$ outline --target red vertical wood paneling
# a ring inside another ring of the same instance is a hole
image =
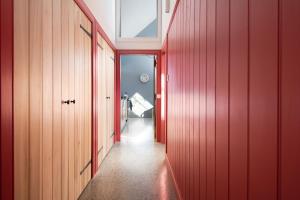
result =
[[[229,0],[217,0],[216,14],[217,12],[216,19],[216,162],[216,199],[224,200],[228,199],[228,159],[229,154],[228,150],[229,132],[229,4]]]
[[[181,93],[183,92],[183,69],[181,68],[183,60],[182,59],[183,56],[182,51],[183,53],[182,49],[183,39],[182,41],[183,35],[183,27],[182,29],[183,15],[182,10],[183,8],[182,3],[181,6],[177,9],[180,10],[177,14],[176,20],[177,21],[173,22],[177,24],[177,31],[179,40],[177,40],[177,53],[178,59],[177,68],[179,76],[178,87],[178,92]],[[182,185],[183,181],[183,173],[184,175],[183,160],[184,156],[183,151],[184,146],[183,144],[184,138],[183,127],[182,122],[183,124],[183,109],[181,105],[178,110],[178,117],[179,129],[178,128],[179,134],[179,141],[178,149],[179,153],[178,154],[179,158],[179,162],[178,166],[179,170],[178,180],[182,188],[185,187]],[[178,97],[179,102],[182,106],[183,102],[183,96],[181,95],[179,96]]]
[[[194,189],[193,185],[194,181],[194,151],[194,128],[193,117],[194,104],[193,100],[194,82],[193,84],[194,78],[194,26],[194,0],[190,0],[189,4],[188,5],[189,16],[188,23],[189,28],[188,53],[189,69],[188,76],[189,84],[188,88],[189,106],[189,122],[188,126],[190,127],[189,136],[189,166],[188,171],[189,169],[188,178],[189,176],[188,193],[188,199],[194,199]]]
[[[188,114],[187,112],[189,111],[187,93],[187,87],[188,79],[187,75],[188,67],[189,67],[187,61],[187,43],[188,33],[187,26],[188,20],[187,1],[183,1],[183,25],[182,23],[183,31],[182,43],[183,47],[183,55],[182,53],[183,64],[185,65],[185,69],[182,71],[183,75],[183,81],[182,85],[183,89],[183,102],[182,107],[183,105],[182,112],[183,132],[184,133],[183,138],[183,171],[184,173],[182,174],[183,178],[182,182],[183,186],[183,198],[187,200],[187,196],[188,190],[187,192],[188,179],[187,175],[188,169],[188,155],[189,157],[188,150],[188,142],[187,142],[189,138],[189,127],[187,126],[188,122]]]
[[[280,77],[281,81],[280,94],[280,100],[281,104],[280,109],[281,116],[280,133],[280,139],[281,145],[279,151],[280,160],[279,167],[280,171],[278,180],[282,182],[278,184],[280,190],[279,193],[281,199],[300,199],[300,193],[299,189],[300,181],[300,162],[299,158],[300,146],[300,137],[299,133],[300,127],[300,58],[299,54],[300,50],[300,22],[299,18],[300,8],[300,1],[288,0],[280,0],[280,41],[281,41],[280,45],[281,49],[280,54]]]
[[[193,173],[192,175],[194,180],[192,185],[193,189],[193,199],[199,199],[200,197],[200,189],[199,191],[200,183],[200,140],[200,128],[199,124],[200,118],[200,78],[199,80],[200,74],[200,56],[199,58],[200,52],[200,14],[199,16],[200,10],[200,1],[195,1],[194,8],[194,21],[193,25],[194,27],[194,37],[192,41],[194,45],[193,52],[194,63],[193,68],[194,68],[193,73],[193,92],[192,90],[193,96],[193,120],[194,130],[193,143],[194,141],[193,150],[194,153],[193,158]]]
[[[200,60],[200,92],[200,130],[200,189],[199,187],[200,195],[200,199],[205,200],[207,195],[207,176],[206,172],[207,166],[207,158],[206,149],[207,145],[206,140],[207,142],[206,135],[207,137],[206,129],[207,122],[206,115],[206,96],[207,80],[206,82],[207,67],[206,62],[207,64],[207,0],[201,0],[200,3],[200,56],[199,54]]]
[[[251,0],[249,7],[249,13],[250,20],[249,29],[250,33],[249,38],[250,42],[249,57],[249,68],[250,66],[249,76],[249,145],[249,199],[276,199],[277,184],[276,180],[277,170],[277,103],[278,87],[277,88],[278,67],[278,2],[273,0],[259,1],[261,0]]]
[[[0,117],[1,121],[0,126],[0,163],[1,161],[0,170],[0,199],[13,199],[13,191],[14,187],[13,182],[13,2],[9,0],[1,0],[0,5],[0,63],[1,61],[0,70],[0,91],[1,95],[0,104],[1,115]]]
[[[207,92],[206,96],[207,100],[207,156],[207,200],[215,199],[215,152],[215,121],[215,99],[216,87],[215,83],[216,73],[215,67],[216,63],[216,7],[216,0],[209,0],[207,4]]]
[[[247,199],[247,174],[248,165],[247,161],[248,159],[247,155],[248,131],[248,0],[231,0],[230,5],[230,59],[230,97],[229,101],[230,113],[229,117],[230,121],[229,126],[230,130],[229,135],[229,199],[236,200]]]
[[[170,78],[168,85],[168,123],[167,136],[168,150],[167,154],[178,187],[179,193],[183,199],[231,199],[235,200],[248,199],[300,199],[300,192],[297,187],[300,182],[298,151],[300,145],[299,130],[300,96],[299,91],[300,61],[299,57],[300,45],[300,24],[297,16],[300,11],[300,3],[292,0],[261,1],[257,0],[188,0],[179,2],[168,32],[168,71]]]

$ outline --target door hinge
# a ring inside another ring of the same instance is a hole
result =
[[[157,59],[155,57],[154,62],[154,67],[157,67]]]
[[[80,172],[80,174],[81,176],[84,172],[92,162],[91,159]]]
[[[80,24],[80,28],[90,37],[92,37],[92,34],[81,25]]]

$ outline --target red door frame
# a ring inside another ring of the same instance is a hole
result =
[[[0,75],[1,104],[0,107],[1,111],[0,138],[0,162],[1,160],[0,169],[0,199],[5,199],[9,200],[14,198],[14,194],[13,189],[14,189],[13,158],[14,151],[13,146],[13,0],[1,0],[0,5],[0,47],[1,55],[0,60],[1,64]]]
[[[159,50],[117,50],[116,75],[115,73],[116,81],[116,86],[115,111],[115,127],[116,131],[115,140],[116,141],[120,142],[121,138],[120,116],[121,110],[120,105],[121,93],[121,89],[120,64],[120,59],[122,55],[144,55],[144,54],[157,56],[157,67],[156,71],[157,73],[155,83],[157,93],[157,97],[161,95],[161,51]],[[161,98],[157,98],[156,101],[156,115],[155,117],[156,121],[156,125],[155,129],[157,142],[161,142]]]

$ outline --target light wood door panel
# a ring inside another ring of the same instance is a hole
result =
[[[106,94],[106,83],[105,56],[105,50],[103,44],[104,44],[103,39],[98,32],[98,42],[97,46],[98,52],[98,61],[97,67],[98,77],[98,87],[97,85],[98,91],[98,154],[99,152],[98,159],[98,165],[99,167],[104,158],[106,149],[105,147],[106,145],[106,132],[107,127],[106,110],[107,105]]]
[[[68,186],[69,194],[69,200],[72,200],[76,198],[75,183],[75,175],[74,177],[75,171],[75,108],[74,104],[69,104],[68,107],[69,111],[68,120],[69,131],[68,140],[69,140],[68,159],[69,164],[68,171],[68,175],[69,179],[68,182],[69,188]],[[75,17],[75,12],[76,6],[72,3],[70,1],[69,12],[69,26],[68,30],[69,34],[68,38],[69,42],[68,48],[69,54],[69,68],[68,79],[69,81],[68,86],[68,91],[69,95],[68,100],[73,99],[75,95],[75,89],[74,87],[75,81],[75,29],[76,18]]]
[[[62,27],[62,83],[62,96],[61,100],[67,100],[69,97],[69,75],[68,77],[69,69],[69,54],[68,50],[69,42],[68,36],[69,37],[68,27],[69,19],[68,21],[69,9],[69,1],[62,0],[62,24],[65,24]],[[69,152],[69,127],[68,123],[69,119],[69,108],[67,104],[62,104],[62,152],[61,150],[62,156],[62,183],[62,199],[64,200],[69,199],[69,188],[68,184],[69,180],[69,167],[68,169],[69,164],[68,160]]]
[[[58,200],[62,200],[62,122],[61,124],[62,118],[62,106],[61,102],[62,98],[62,64],[61,66],[62,60],[62,33],[61,35],[62,27],[62,0],[53,0],[53,5],[52,3],[53,9],[53,166],[53,199]]]
[[[81,189],[80,181],[81,161],[81,147],[83,127],[82,119],[83,111],[82,112],[83,106],[83,93],[82,95],[83,87],[83,80],[82,76],[83,72],[82,70],[83,62],[82,53],[83,55],[83,39],[82,35],[83,35],[82,31],[80,29],[81,20],[81,16],[79,8],[76,8],[75,15],[76,13],[76,20],[74,25],[75,29],[75,55],[76,53],[75,60],[75,82],[73,86],[75,91],[75,96],[72,98],[74,98],[76,102],[75,111],[75,139],[75,155],[76,153],[75,160],[75,187],[76,195],[75,195],[77,198]]]
[[[14,122],[14,160],[15,164],[14,175],[15,198],[23,200],[56,199],[54,200],[67,199],[73,200],[78,197],[91,178],[92,112],[92,42],[91,38],[92,24],[79,8],[74,1],[52,0],[16,0],[14,7],[15,30],[14,41]],[[75,103],[62,103],[68,100],[75,100]],[[103,136],[100,141],[104,142]]]
[[[29,56],[28,48],[29,50],[29,40],[27,39],[29,36],[29,15],[28,10],[24,9],[24,7],[28,7],[29,3],[29,0],[15,0],[14,9],[14,59],[14,122],[14,173],[14,195],[15,199],[25,200],[29,200],[29,138],[30,131],[29,128]]]
[[[91,39],[91,23],[78,7],[76,11],[75,36],[75,56],[76,54],[75,61],[76,59],[75,68],[75,96],[74,100],[76,101],[75,106],[75,115],[76,117],[75,122],[76,142],[75,155],[76,153],[75,162],[75,177],[76,197],[78,197],[83,189],[85,188],[91,177],[91,130],[91,89],[92,91],[91,84],[92,82],[91,77],[92,73],[91,68],[92,68]]]
[[[42,180],[43,190],[42,200],[50,200],[53,198],[52,196],[53,176],[52,172],[53,154],[52,156],[53,151],[52,146],[53,140],[52,136],[53,130],[53,101],[53,64],[52,55],[53,57],[52,36],[53,31],[52,22],[52,0],[43,0],[43,14],[42,43],[43,47],[42,52],[42,106]]]
[[[107,70],[106,81],[106,86],[107,84],[106,91],[108,98],[109,96],[107,103],[107,127],[108,125],[107,134],[107,151],[108,153],[113,144],[114,140],[113,135],[114,137],[114,97],[114,54],[111,48],[106,43],[106,66]]]
[[[29,175],[30,173],[29,182],[29,192],[30,196],[29,199],[36,200],[42,199],[42,134],[42,106],[42,88],[42,68],[43,64],[42,57],[42,51],[43,46],[42,41],[42,15],[43,17],[42,1],[38,0],[31,0],[29,7],[29,18],[30,22],[29,26],[30,32],[29,38],[30,44],[29,43],[30,54],[29,56],[30,64],[29,68],[30,72],[29,91],[30,93],[29,112],[30,142],[29,140],[30,148],[30,154]]]

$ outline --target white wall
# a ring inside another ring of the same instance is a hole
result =
[[[163,0],[162,5],[162,42],[164,42],[167,32],[167,30],[169,26],[170,21],[173,14],[174,8],[175,8],[176,0],[170,0],[170,9],[169,13],[166,13],[165,11],[166,5],[165,1],[167,0]]]
[[[108,36],[111,41],[115,44],[115,36],[116,32],[115,27],[115,20],[116,12],[115,0],[83,0],[92,12],[95,17]]]

